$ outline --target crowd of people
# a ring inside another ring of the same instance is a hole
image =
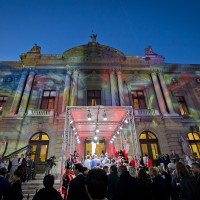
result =
[[[54,176],[49,173],[51,173],[51,169],[55,164],[55,156],[48,159],[46,163],[46,174],[43,181],[44,188],[38,191],[33,198],[33,200],[57,199],[72,200],[144,200],[200,200],[200,162],[194,161],[192,156],[186,155],[186,163],[184,163],[180,160],[178,155],[173,150],[171,155],[160,155],[156,164],[146,155],[145,155],[139,159],[133,158],[129,161],[126,152],[121,151],[112,156],[104,153],[98,157],[97,155],[87,155],[85,159],[77,155],[65,161],[65,172],[62,178],[62,195],[53,187],[54,183]],[[22,155],[20,160],[16,157],[18,164],[13,163],[15,168],[17,164],[18,166],[16,171],[15,169],[9,183],[6,179],[7,170],[4,166],[0,170],[0,200],[2,199],[2,195],[4,200],[10,199],[17,200],[23,198],[23,193],[21,189],[21,183],[25,178],[24,173],[24,169],[19,169],[23,161]]]

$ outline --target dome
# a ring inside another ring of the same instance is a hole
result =
[[[85,45],[81,45],[70,49],[64,52],[63,55],[64,58],[75,57],[84,57],[88,58],[92,57],[101,58],[116,58],[124,60],[125,57],[123,53],[116,49],[108,46],[102,45],[96,42],[89,42],[89,43]]]

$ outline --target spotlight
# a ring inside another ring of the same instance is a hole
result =
[[[97,141],[97,144],[99,144],[99,141]]]
[[[98,139],[96,135],[94,138],[94,140],[97,140]]]
[[[120,127],[121,130],[124,128]]]
[[[77,142],[80,143],[80,141]]]
[[[125,121],[124,119],[124,123],[127,124],[128,124],[127,118]]]
[[[76,129],[74,126],[73,131]]]
[[[104,112],[104,119],[106,122],[107,118],[105,111]]]
[[[116,136],[113,136],[113,138],[116,138]]]
[[[113,143],[113,141],[110,141],[110,143]]]
[[[99,133],[99,129],[97,127],[96,132],[97,133]]]
[[[112,138],[112,142],[114,139],[115,138]]]
[[[118,132],[117,130],[117,134],[120,134],[119,130]]]
[[[89,110],[88,116],[88,120],[91,121],[91,114]]]
[[[70,124],[74,123],[72,122],[74,121],[70,121]]]
[[[78,132],[73,133],[76,135],[77,133]]]
[[[94,144],[93,140],[91,143]]]

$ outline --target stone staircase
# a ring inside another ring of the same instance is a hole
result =
[[[29,193],[29,200],[33,200],[32,199],[35,194],[37,190],[38,191],[44,187],[43,184],[43,182],[44,174],[36,174],[35,180],[31,180],[28,182],[22,183],[22,189],[24,196],[24,200],[27,199]],[[54,187],[56,189],[59,191],[60,184],[60,180],[55,180]]]

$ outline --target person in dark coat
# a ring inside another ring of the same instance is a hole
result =
[[[86,178],[85,185],[88,196],[90,200],[106,200],[106,192],[108,185],[108,179],[105,171],[99,168],[94,168],[89,171],[87,176]],[[83,198],[79,199],[82,200]]]
[[[20,178],[22,174],[21,175],[21,171],[17,170],[18,171],[15,171],[10,181],[12,181],[9,184],[8,188],[4,196],[3,200],[21,200],[23,199],[23,195],[21,187],[21,183]]]
[[[192,167],[191,168],[192,174],[195,179],[197,182],[199,186],[199,190],[200,188],[200,163],[194,162],[196,163],[192,163]]]
[[[173,164],[174,163],[175,163],[179,161],[179,155],[174,152],[176,151],[172,150],[172,155],[171,153],[170,158]]]
[[[117,183],[119,179],[117,172],[117,167],[115,165],[111,165],[110,168],[110,174],[108,176],[108,188],[106,197],[110,200],[114,200],[114,194],[116,189]]]
[[[24,159],[24,154],[21,154],[21,158],[18,159],[19,167],[18,165],[18,170],[20,170],[22,174],[21,178],[21,182],[25,182],[26,178],[26,167],[27,165],[25,157]]]
[[[85,185],[85,181],[86,177],[83,174],[83,169],[84,171],[82,164],[78,163],[76,164],[75,165],[74,173],[76,176],[76,178],[72,180],[69,186],[68,197],[67,195],[67,200],[89,200],[88,196],[86,192]]]
[[[143,168],[142,167],[139,171],[138,176],[138,182],[140,189],[141,193],[140,191],[140,200],[152,200],[152,192],[151,181],[149,175],[147,174],[145,169]]]
[[[62,198],[59,192],[55,189],[54,190],[53,184],[54,186],[54,176],[49,174],[45,176],[43,182],[44,188],[39,190],[35,196],[34,195],[33,200],[62,200]]]
[[[152,166],[149,170],[149,174],[152,178],[152,195],[154,200],[170,200],[170,197],[168,193],[166,185],[164,180],[158,173],[158,169],[157,169],[153,167]]]
[[[118,167],[118,175],[120,178],[117,184],[115,193],[114,198],[116,200],[140,200],[139,191],[139,187],[136,178],[131,177],[128,171],[127,170],[126,166],[122,165]]]
[[[181,200],[199,200],[200,198],[200,191],[198,185],[198,184],[194,178],[195,177],[189,176],[189,173],[187,169],[182,162],[177,162],[175,168],[176,166],[176,173],[178,178],[180,178],[180,192]]]
[[[2,195],[3,197],[9,185],[9,182],[6,180],[7,172],[6,168],[1,168],[0,171],[0,200],[2,199]]]

